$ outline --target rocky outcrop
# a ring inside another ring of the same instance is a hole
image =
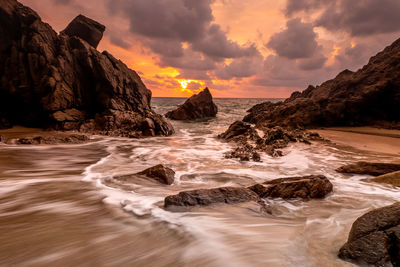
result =
[[[0,127],[10,127],[16,125],[63,130],[78,130],[84,132],[131,137],[162,135],[170,135],[174,130],[167,120],[153,111],[150,106],[151,92],[146,87],[137,73],[105,51],[101,53],[95,49],[105,29],[102,25],[83,16],[79,16],[63,31],[59,35],[32,10],[13,0],[0,0]]]
[[[0,142],[2,141],[7,144],[22,145],[40,145],[47,144],[45,145],[66,144],[79,144],[87,142],[90,140],[89,137],[83,134],[65,134],[62,133],[58,134],[48,135],[28,137],[14,138],[9,139],[3,138],[3,141],[0,135]]]
[[[328,194],[332,192],[333,186],[329,180],[325,176],[321,175],[311,175],[311,176],[283,178],[268,181],[262,184],[257,184],[248,188],[253,191],[262,198],[277,198],[288,199],[299,198],[307,200],[310,199],[315,199],[324,198]]]
[[[343,259],[355,262],[361,265],[388,266],[400,266],[400,202],[392,205],[377,209],[369,212],[359,218],[353,223],[347,242],[340,250],[338,256]]]
[[[387,174],[393,172],[400,171],[400,164],[388,163],[381,163],[361,162],[356,162],[358,163],[354,163],[343,166],[337,169],[336,171],[341,173],[356,174],[362,174],[376,176]]]
[[[279,126],[295,128],[304,127],[339,126],[382,125],[387,126],[400,124],[400,110],[397,105],[400,101],[400,78],[398,74],[400,70],[400,39],[370,59],[369,63],[355,73],[348,70],[342,72],[335,78],[324,83],[317,87],[309,86],[305,91],[293,93],[291,97],[282,102],[275,103],[267,102],[254,106],[243,121],[262,126],[270,127]]]
[[[193,120],[211,117],[215,117],[218,111],[217,107],[212,100],[212,96],[208,88],[206,88],[198,94],[192,96],[176,109],[167,113],[165,116],[168,118],[175,120]]]
[[[316,133],[314,133],[297,129],[290,129],[279,127],[268,128],[266,127],[256,127],[242,121],[236,121],[228,128],[226,132],[222,133],[218,137],[227,141],[235,143],[237,147],[231,151],[225,154],[225,158],[237,158],[243,161],[248,161],[252,159],[254,161],[260,161],[260,153],[265,153],[273,157],[278,157],[283,156],[283,152],[280,150],[286,147],[291,143],[300,142],[307,144],[311,144],[310,141],[317,140],[324,140]]]
[[[143,171],[138,173],[138,175],[143,175],[149,178],[151,178],[159,182],[164,184],[171,185],[174,181],[175,172],[171,169],[160,164],[155,166],[154,166]]]
[[[164,201],[164,206],[167,208],[173,206],[182,207],[205,206],[221,203],[231,204],[247,202],[252,201],[258,202],[260,199],[257,194],[250,190],[245,188],[229,187],[222,187],[220,188],[206,189],[202,189],[187,191],[183,191],[176,195],[167,196]]]
[[[389,184],[395,186],[400,187],[400,171],[396,171],[398,172],[393,172],[382,175],[379,176],[370,180],[370,181],[374,182],[381,183]]]

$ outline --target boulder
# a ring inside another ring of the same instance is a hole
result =
[[[167,196],[164,202],[164,206],[167,208],[171,206],[189,207],[194,206],[206,206],[214,204],[223,203],[230,204],[246,202],[254,201],[256,202],[261,201],[257,194],[250,190],[245,188],[229,187],[220,187],[222,188],[205,189],[201,189],[181,192],[176,195]]]
[[[282,198],[284,199],[301,198],[306,200],[311,199],[320,198],[324,198],[328,193],[332,192],[333,186],[329,180],[325,176],[321,175],[313,175],[309,176],[299,177],[283,178],[277,179],[260,184],[254,185],[248,188],[253,191],[262,198]]]
[[[247,123],[240,121],[234,121],[236,122],[232,123],[226,131],[218,136],[218,137],[226,140],[230,140],[236,137],[240,136],[245,135],[245,136],[250,134],[252,130],[251,125]]]
[[[192,96],[176,109],[167,113],[165,116],[168,118],[175,120],[193,120],[211,117],[215,117],[218,111],[217,107],[212,100],[212,96],[208,88],[206,88],[198,94]]]
[[[346,70],[338,74],[334,79],[327,81],[316,87],[310,86],[302,92],[294,92],[289,99],[277,103],[267,102],[257,105],[250,109],[248,115],[242,120],[260,126],[271,127],[278,126],[294,128],[308,128],[324,126],[349,126],[380,125],[386,127],[393,126],[398,127],[400,120],[400,110],[397,105],[400,101],[400,78],[398,74],[400,70],[400,38],[371,59],[364,67],[355,72]]]
[[[141,175],[143,175],[147,177],[155,180],[159,182],[164,184],[171,185],[174,181],[175,172],[171,169],[160,164],[155,166],[154,166],[136,174]]]
[[[363,174],[367,175],[378,176],[393,172],[400,171],[400,164],[388,163],[381,163],[361,162],[356,162],[358,163],[354,163],[343,166],[337,169],[336,171],[341,173],[358,174]]]
[[[373,210],[358,218],[353,224],[346,244],[343,245],[339,252],[338,256],[345,260],[352,261],[361,265],[386,266],[400,266],[400,203],[394,203],[396,204]]]
[[[14,0],[1,0],[0,12],[0,128],[18,125],[29,127],[62,130],[76,130],[96,134],[131,137],[137,137],[161,135],[171,135],[174,131],[170,123],[162,116],[151,110],[151,91],[147,89],[138,74],[106,51],[101,53],[95,48],[100,40],[105,26],[83,16],[79,16],[59,35],[47,24],[43,22],[36,12]]]
[[[375,178],[371,179],[371,181],[379,183],[383,183],[388,184],[395,186],[400,187],[400,171],[396,171],[398,172],[392,172],[387,174],[381,175]]]
[[[11,144],[24,145],[40,145],[45,144],[50,145],[59,144],[79,144],[88,142],[90,140],[88,136],[81,134],[58,134],[56,135],[42,136],[26,137],[8,140],[7,143]]]
[[[105,30],[105,26],[93,20],[82,15],[78,15],[75,19],[72,20],[65,30],[62,31],[61,34],[65,34],[71,37],[75,36],[80,38],[84,40],[96,49],[103,36]]]

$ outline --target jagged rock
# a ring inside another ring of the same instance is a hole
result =
[[[281,198],[285,199],[300,198],[305,199],[324,198],[328,193],[332,192],[333,186],[329,180],[325,176],[321,175],[313,175],[309,176],[299,177],[283,178],[277,179],[260,184],[254,185],[248,188],[253,191],[262,198]]]
[[[15,138],[8,139],[4,138],[3,139],[2,141],[7,144],[26,145],[40,145],[45,144],[49,145],[60,144],[79,144],[88,142],[90,140],[89,137],[83,134],[65,134],[61,133],[61,134],[48,135],[40,136],[27,137]]]
[[[171,206],[179,206],[183,207],[198,206],[206,206],[214,204],[223,203],[230,204],[246,202],[253,201],[257,202],[261,200],[260,199],[257,194],[250,190],[245,188],[229,187],[223,187],[219,188],[207,189],[202,189],[180,192],[179,194],[175,195],[168,196],[165,198],[164,205],[167,208]]]
[[[149,178],[151,178],[159,182],[164,184],[171,185],[174,181],[175,172],[171,169],[160,164],[155,166],[154,166],[143,171],[138,173],[138,175],[143,175]]]
[[[218,111],[217,107],[212,100],[212,96],[208,88],[206,88],[198,94],[192,96],[176,109],[167,113],[165,116],[168,118],[175,120],[193,120],[205,118],[210,117],[215,117]]]
[[[367,175],[378,176],[393,172],[400,171],[400,164],[388,163],[381,163],[361,162],[356,162],[358,163],[354,163],[343,166],[337,169],[336,171],[341,173],[358,174],[363,174]]]
[[[371,181],[379,183],[383,183],[388,184],[395,186],[400,187],[400,171],[396,171],[398,172],[393,172],[382,175],[379,176],[370,180]]]
[[[79,15],[59,36],[48,24],[42,22],[40,18],[34,11],[14,0],[1,0],[0,13],[0,127],[18,125],[39,128],[47,128],[59,130],[77,130],[90,133],[135,137],[162,135],[169,135],[174,132],[170,123],[151,109],[151,91],[146,88],[137,73],[105,51],[101,53],[95,49],[104,29],[101,24]]]
[[[400,120],[400,110],[397,105],[400,101],[400,78],[398,74],[400,70],[400,38],[368,61],[370,62],[357,72],[346,70],[342,72],[335,78],[324,83],[317,87],[309,86],[305,91],[293,93],[291,97],[282,102],[274,103],[268,102],[257,105],[250,109],[243,121],[266,127],[280,126],[296,128],[302,127],[329,126],[391,125],[397,125]]]
[[[230,140],[233,138],[240,136],[245,136],[250,135],[250,134],[252,131],[251,125],[247,123],[245,123],[241,121],[236,121],[232,124],[231,124],[229,128],[223,133],[218,136],[218,137],[226,140]]]
[[[79,37],[87,42],[96,49],[103,36],[105,30],[105,26],[93,20],[82,15],[78,15],[61,33],[72,37],[74,36]]]
[[[386,266],[400,266],[400,203],[395,203],[395,204],[370,211],[357,219],[353,224],[346,244],[340,249],[338,256],[345,260],[352,261],[361,265]]]

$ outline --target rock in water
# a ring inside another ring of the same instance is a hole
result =
[[[400,75],[400,38],[398,40],[370,59],[369,63],[356,72],[345,70],[335,78],[324,83],[318,87],[309,86],[305,91],[293,93],[291,97],[282,102],[276,103],[268,102],[254,106],[243,121],[269,127],[278,126],[291,127],[338,126],[383,125],[390,124],[397,125],[400,121]]]
[[[400,171],[396,171],[398,172],[393,172],[378,176],[378,177],[371,179],[371,181],[379,183],[383,183],[388,184],[395,186],[400,187]]]
[[[360,174],[370,175],[374,176],[378,176],[386,174],[393,172],[400,171],[400,164],[388,163],[382,163],[360,162],[356,162],[358,163],[349,164],[341,167],[336,170],[336,171],[341,173]]]
[[[217,107],[212,100],[212,96],[208,88],[206,88],[198,94],[196,94],[187,99],[185,103],[181,105],[175,110],[168,112],[165,116],[168,118],[175,120],[193,120],[210,117],[215,117],[218,111]]]
[[[345,260],[353,261],[362,265],[367,264],[377,266],[400,266],[400,203],[395,203],[395,204],[374,210],[367,213],[356,220],[353,224],[346,244],[339,251],[339,257]]]
[[[332,192],[333,186],[329,180],[325,176],[321,175],[313,175],[309,176],[299,177],[283,178],[277,179],[260,184],[249,187],[249,189],[253,191],[262,198],[281,198],[285,199],[300,198],[305,199],[324,198],[328,193]]]
[[[69,24],[65,30],[60,33],[62,33],[72,37],[74,36],[79,37],[84,40],[96,49],[103,36],[105,30],[105,26],[93,20],[82,15],[79,15]]]
[[[153,111],[150,106],[151,91],[146,88],[138,74],[106,51],[101,53],[95,49],[101,38],[104,26],[83,16],[79,16],[59,35],[32,10],[24,6],[15,0],[0,0],[0,127],[17,125],[65,130],[79,130],[84,132],[131,137],[162,135],[169,135],[173,133],[173,128],[167,120]]]
[[[238,203],[253,201],[257,202],[261,200],[254,192],[250,190],[245,188],[229,187],[220,187],[222,188],[205,189],[201,189],[181,192],[176,195],[172,195],[165,198],[164,205],[166,208],[172,206],[183,206],[187,207],[194,206],[206,206],[214,204],[223,203],[231,204]]]
[[[159,182],[164,184],[171,185],[174,181],[175,172],[171,169],[160,164],[155,166],[154,166],[143,171],[138,173],[138,175],[143,175],[158,181]]]

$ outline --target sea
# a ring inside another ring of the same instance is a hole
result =
[[[366,182],[367,175],[341,175],[334,170],[346,163],[357,161],[391,161],[391,156],[358,150],[328,142],[294,143],[283,149],[283,157],[274,158],[262,153],[260,162],[245,162],[224,158],[224,154],[235,146],[218,139],[217,135],[225,131],[234,121],[243,119],[247,109],[267,99],[216,99],[215,101],[219,109],[218,117],[194,122],[171,121],[177,133],[171,136],[138,139],[92,136],[90,143],[61,145],[0,145],[0,266],[202,266],[247,266],[354,266],[336,257],[339,249],[346,241],[352,224],[356,218],[372,209],[391,204],[399,199],[399,191],[389,186]],[[168,211],[163,208],[164,197],[186,190],[227,186],[248,186],[277,178],[309,175],[320,174],[327,176],[334,186],[333,192],[324,199],[312,201],[272,199],[265,200],[273,214],[262,213],[256,203],[229,205],[225,204],[194,208],[184,211]],[[158,164],[163,164],[175,170],[175,182],[168,186],[141,179],[127,183],[117,180],[117,176],[133,174]],[[185,101],[181,98],[152,98],[152,106],[157,113],[164,114]]]

